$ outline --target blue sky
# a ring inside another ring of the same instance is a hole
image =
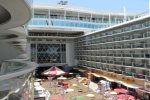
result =
[[[125,6],[127,12],[147,12],[148,10],[148,0],[65,0],[68,1],[68,5],[73,6],[71,5],[75,6],[79,6],[80,7],[93,9],[98,10],[102,10],[106,11],[104,10],[115,11],[123,11],[123,7]],[[61,0],[34,0],[34,2],[40,2],[49,3],[56,4]]]

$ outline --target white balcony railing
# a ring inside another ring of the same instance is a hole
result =
[[[19,80],[19,76],[21,80],[22,79],[24,78],[21,78],[21,76],[22,76],[31,72],[35,70],[34,69],[38,66],[36,63],[26,61],[14,60],[9,60],[11,61],[6,61],[3,63],[2,64],[0,71],[0,90],[2,90],[3,86],[4,86],[7,84],[3,84],[5,80],[6,81],[7,80],[8,82],[7,83],[8,85],[6,86],[10,86],[11,87],[13,83],[13,82],[17,83],[16,82],[11,80],[15,78],[17,81],[17,77]]]

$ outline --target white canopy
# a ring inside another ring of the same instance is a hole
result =
[[[120,83],[127,87],[132,88],[142,88],[144,87],[136,84],[132,84],[126,83],[122,81],[120,81]]]

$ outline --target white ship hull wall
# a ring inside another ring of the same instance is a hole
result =
[[[14,58],[22,53],[19,49],[18,51],[16,47],[15,49],[12,45],[9,45],[8,43],[1,41],[0,42],[0,48],[1,46],[0,53],[0,63],[4,61],[5,60]]]

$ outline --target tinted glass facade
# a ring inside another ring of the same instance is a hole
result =
[[[109,23],[99,23],[85,22],[77,21],[73,21],[69,20],[71,21],[65,20],[58,20],[52,19],[54,20],[42,19],[32,19],[29,23],[29,25],[44,26],[55,26],[70,27],[76,27],[85,28],[89,28],[94,29],[103,28],[109,25],[107,24]]]
[[[31,60],[33,61],[37,60],[38,63],[65,63],[66,61],[66,45],[64,44],[36,44],[38,45],[34,44],[31,44]]]

